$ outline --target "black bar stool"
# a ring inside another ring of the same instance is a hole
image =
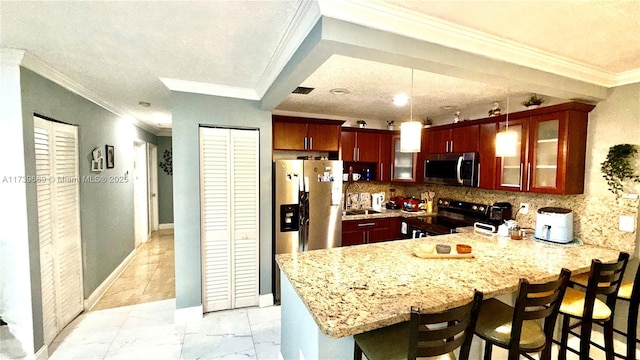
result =
[[[605,350],[606,360],[614,360],[613,339],[613,313],[615,309],[616,300],[628,259],[630,254],[621,252],[617,262],[604,264],[597,259],[593,259],[585,292],[579,291],[571,287],[567,289],[560,308],[560,312],[563,316],[559,354],[559,360],[565,360],[567,350],[578,354],[581,359],[589,359],[591,339],[591,332],[593,323],[598,323],[604,327]],[[569,334],[580,337],[580,351],[567,346]],[[598,299],[595,295],[605,295],[605,301]],[[580,320],[574,324],[570,324],[571,317]],[[571,330],[580,326],[580,334]]]
[[[472,303],[437,314],[420,314],[418,309],[412,308],[411,317],[409,321],[364,333],[355,335],[354,360],[361,360],[364,353],[369,360],[417,359],[416,357],[438,357],[438,359],[447,359],[456,360],[453,351],[460,347],[460,360],[467,360],[473,336],[473,330],[475,326],[483,296],[481,292],[476,291]],[[447,324],[444,328],[431,329],[427,326],[437,324]]]
[[[558,279],[544,284],[531,284],[525,279],[521,279],[518,295],[514,308],[496,299],[490,299],[483,302],[476,327],[476,334],[486,341],[484,360],[491,359],[493,344],[509,350],[508,360],[518,359],[521,353],[530,358],[526,353],[541,352],[540,360],[549,360],[551,356],[551,348],[553,332],[560,304],[568,284],[571,272],[567,269],[562,269]],[[544,319],[544,328],[536,320]]]
[[[629,306],[626,332],[616,328],[613,331],[626,337],[626,356],[618,353],[614,356],[629,360],[637,360],[636,348],[640,343],[640,339],[637,338],[637,327],[638,314],[640,303],[640,261],[633,281],[627,281],[623,280],[618,291],[617,300],[629,302]],[[570,282],[585,288],[588,286],[589,273],[571,276]],[[602,350],[606,349],[600,345],[591,341],[591,344]]]

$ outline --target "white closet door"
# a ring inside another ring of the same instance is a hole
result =
[[[231,199],[230,188],[231,168],[228,131],[221,129],[200,128],[201,151],[200,161],[201,175],[201,220],[202,232],[201,236],[203,264],[203,304],[205,312],[231,308],[231,242],[231,228],[230,207]]]
[[[258,226],[259,212],[259,187],[258,174],[259,168],[258,164],[259,154],[258,131],[231,130],[233,172],[232,170],[232,187],[233,211],[232,215],[234,260],[233,264],[234,282],[234,307],[243,307],[257,305],[259,291],[258,287],[259,281],[258,266],[258,246],[259,230]]]
[[[200,128],[201,159],[201,193],[203,284],[203,303],[205,312],[254,305],[258,304],[258,137],[258,131],[208,128]]]
[[[38,208],[40,244],[43,311],[45,343],[50,343],[60,331],[64,327],[83,310],[82,269],[80,237],[78,160],[77,127],[53,122],[34,117],[34,123]]]

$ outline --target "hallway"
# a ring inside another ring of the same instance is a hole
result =
[[[99,310],[145,303],[175,298],[175,272],[174,249],[174,231],[170,230],[161,230],[153,233],[150,241],[142,244],[136,250],[135,258],[91,310]]]

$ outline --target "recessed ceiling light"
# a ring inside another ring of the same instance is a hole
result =
[[[143,107],[147,107],[147,108],[151,106],[151,103],[149,102],[140,101],[138,102],[139,106]]]
[[[393,102],[394,104],[395,105],[399,107],[404,106],[408,103],[409,99],[408,95],[402,93],[394,96]]]
[[[350,91],[348,89],[344,88],[335,88],[328,91],[332,94],[337,95],[345,95],[350,93]]]
[[[454,106],[448,105],[444,106],[440,106],[439,108],[442,110],[450,110],[454,109]]]

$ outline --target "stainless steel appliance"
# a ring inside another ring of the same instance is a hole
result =
[[[274,254],[298,252],[310,250],[330,248],[341,246],[342,219],[342,176],[343,166],[342,161],[326,160],[279,160],[274,162],[273,177],[274,231]],[[280,298],[280,285],[279,270],[274,260],[274,292],[277,302]]]
[[[473,226],[475,222],[489,223],[489,216],[490,206],[483,204],[460,201],[452,199],[440,198],[437,202],[437,212],[436,216],[426,216],[410,217],[402,220],[407,223],[407,233],[406,237],[420,237],[424,234],[432,236],[454,233],[456,228],[469,226]]]
[[[535,234],[536,239],[565,244],[571,242],[573,239],[573,214],[570,209],[555,207],[542,207],[537,212]]]
[[[427,183],[451,185],[456,185],[472,187],[477,187],[478,181],[478,154],[472,152],[468,153],[458,153],[436,154],[429,155],[425,161],[424,174],[424,182]]]

